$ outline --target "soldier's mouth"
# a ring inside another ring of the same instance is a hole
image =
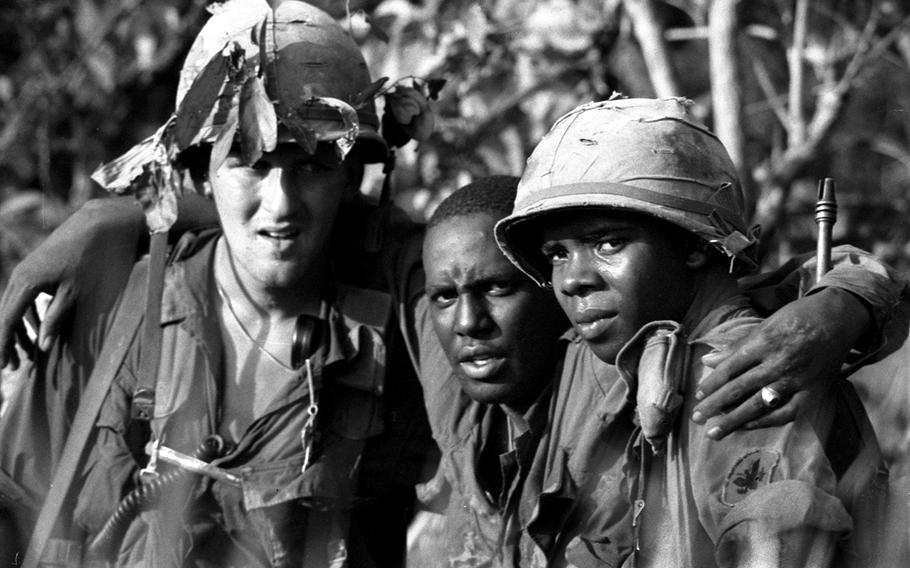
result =
[[[607,331],[613,319],[617,315],[616,312],[608,310],[598,310],[588,309],[573,318],[574,327],[581,337],[586,340],[591,340],[597,338]]]
[[[473,380],[488,380],[496,376],[500,371],[506,362],[506,358],[501,356],[485,355],[465,359],[459,362],[459,368],[463,375]]]
[[[290,240],[295,238],[300,234],[299,230],[292,228],[272,230],[267,229],[259,230],[257,234],[266,238],[278,240]]]

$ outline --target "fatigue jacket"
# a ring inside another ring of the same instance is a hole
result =
[[[242,478],[240,487],[202,477],[166,492],[158,506],[142,512],[129,524],[118,555],[118,565],[157,566],[193,564],[252,566],[343,566],[348,550],[348,518],[357,488],[359,460],[367,439],[383,431],[381,399],[386,366],[386,349],[379,323],[349,316],[358,306],[375,305],[377,297],[352,299],[353,295],[367,292],[339,288],[337,297],[324,306],[326,338],[311,359],[320,408],[318,436],[311,465],[304,472],[301,434],[310,397],[305,377],[287,387],[245,431],[232,451],[212,462]],[[142,346],[139,336],[133,343],[100,412],[91,446],[76,485],[74,524],[91,537],[112,514],[124,493],[136,485],[138,468],[145,463],[144,441],[159,440],[169,448],[191,455],[207,435],[217,433],[220,416],[221,337],[211,291],[214,238],[186,258],[168,267],[162,309],[162,346],[153,415],[145,432],[142,424],[130,419],[130,402],[135,388]]]
[[[741,296],[724,302],[687,329],[669,321],[679,338],[683,365],[656,364],[664,378],[676,379],[679,388],[670,428],[661,450],[656,453],[642,435],[641,406],[636,404],[646,334],[640,334],[624,348],[615,367],[601,362],[577,339],[570,345],[552,409],[546,471],[537,511],[527,530],[541,542],[554,534],[560,535],[555,547],[549,549],[547,566],[737,566],[743,552],[762,550],[768,566],[829,566],[839,553],[834,545],[854,528],[849,509],[862,504],[855,501],[884,498],[881,457],[856,466],[863,471],[861,482],[853,478],[838,486],[863,444],[875,445],[874,440],[855,440],[851,448],[830,447],[828,437],[843,434],[844,415],[835,390],[820,393],[815,407],[786,426],[736,432],[717,442],[705,437],[705,427],[689,421],[698,382],[708,373],[700,357],[744,337],[759,321]],[[574,518],[582,520],[561,533],[553,533],[552,520]]]
[[[555,393],[547,422],[554,425],[534,451],[533,463],[522,467],[526,473],[519,497],[509,496],[510,508],[496,506],[504,501],[484,492],[476,459],[491,434],[490,416],[499,410],[472,402],[462,393],[429,323],[427,299],[421,298],[415,310],[416,327],[420,341],[420,376],[433,434],[444,453],[438,482],[427,495],[427,499],[442,495],[445,528],[434,548],[443,551],[439,566],[566,566],[566,548],[571,540],[574,560],[585,566],[583,550],[591,550],[596,566],[619,566],[632,550],[632,503],[626,470],[633,467],[629,457],[638,430],[629,387],[616,368],[597,359],[572,330],[563,337],[565,360],[555,364],[553,389]],[[852,292],[867,301],[879,329],[906,326],[906,322],[890,320],[893,308],[900,300],[904,282],[869,255],[851,247],[838,247],[833,257],[834,268],[815,286],[812,259],[796,259],[776,272],[742,281],[741,286],[749,291],[749,300],[771,311],[803,293],[833,286]],[[719,349],[748,332],[758,321],[739,299],[734,310],[717,312],[742,324],[699,346]],[[622,485],[612,496],[620,500],[599,507],[596,488]],[[522,526],[521,535],[504,549],[503,526]],[[871,457],[871,470],[858,477],[870,483],[871,476],[881,485],[878,457]],[[852,491],[869,497],[870,485],[850,489],[842,483],[843,494]],[[867,429],[861,443],[874,454],[876,449]],[[686,417],[695,401],[690,397],[680,415]],[[874,340],[867,345],[872,354],[881,346]],[[580,535],[583,525],[591,538]],[[848,393],[843,396],[856,403],[855,397]],[[872,492],[880,496],[880,486]]]
[[[419,495],[427,506],[443,515],[441,531],[420,534],[420,538],[433,540],[422,544],[429,550],[423,554],[437,556],[434,566],[465,568],[525,566],[524,560],[534,554],[536,545],[523,530],[524,524],[519,514],[521,500],[534,497],[537,491],[527,485],[541,437],[545,430],[552,388],[547,387],[521,418],[499,405],[480,403],[472,400],[464,393],[432,328],[427,297],[420,297],[414,310],[419,349],[420,377],[434,438],[441,451],[441,459],[436,476]],[[494,441],[504,435],[509,437],[509,448],[502,452],[494,448]]]
[[[422,290],[421,272],[413,254],[403,255],[398,243],[415,230],[411,224],[400,223],[402,229],[385,240],[390,246],[364,253],[360,229],[371,224],[362,222],[345,224],[352,230],[339,231],[334,254],[337,280],[354,286],[340,286],[337,296],[326,300],[327,319],[340,322],[336,335],[344,340],[343,360],[325,362],[316,372],[324,368],[326,377],[362,376],[349,359],[369,359],[384,349],[388,361],[376,370],[383,392],[358,394],[355,399],[380,400],[375,416],[355,411],[349,420],[340,415],[346,410],[340,407],[333,422],[342,425],[341,437],[365,427],[365,422],[380,426],[381,433],[370,435],[358,462],[357,492],[351,531],[356,537],[348,550],[350,561],[359,566],[398,565],[405,546],[405,529],[413,507],[413,488],[434,460],[435,445],[430,438],[421,393],[407,350],[412,347],[407,334],[409,318],[403,308],[417,289]],[[143,309],[140,305],[120,306],[130,269],[120,270],[123,258],[110,263],[112,271],[80,296],[68,325],[46,353],[36,351],[19,372],[26,373],[0,420],[0,514],[16,523],[16,542],[0,542],[0,553],[23,554],[48,489],[82,394],[104,343],[118,340],[107,336],[120,311]],[[210,281],[208,269],[186,272],[200,278],[186,286],[193,309],[187,309],[187,317],[162,324],[201,333],[183,345],[186,333],[175,340],[207,367],[204,371],[217,378],[219,358],[218,335],[208,326],[189,327],[211,311],[211,289],[201,292]],[[63,533],[49,541],[44,557],[54,564],[78,563],[82,553],[81,536],[69,541]],[[359,326],[378,331],[371,315],[389,308],[389,297],[398,309],[391,320],[399,325],[401,330],[386,329],[381,344],[357,344]],[[189,267],[206,238],[188,234],[172,256],[185,256]],[[72,503],[65,506],[58,527],[72,529]],[[331,414],[324,405],[320,412],[320,425],[327,427]],[[87,507],[86,523],[100,516]],[[161,370],[179,368],[167,360]],[[305,396],[305,392],[287,393],[289,398]],[[135,456],[141,461],[145,459],[141,446]],[[352,485],[339,476],[339,487]],[[243,454],[235,454],[236,463],[242,465]],[[360,392],[358,385],[347,385],[351,389]]]
[[[448,484],[448,502],[445,508],[445,558],[440,560],[440,565],[464,568],[497,567],[515,568],[526,565],[526,560],[535,555],[536,545],[523,530],[529,509],[522,506],[522,500],[532,498],[537,493],[526,483],[535,477],[532,471],[540,437],[545,430],[551,391],[548,387],[521,418],[512,416],[500,406],[467,401],[465,405],[455,405],[451,414],[453,436],[444,444],[441,466]],[[501,452],[490,448],[496,429],[502,429],[506,420],[512,420],[509,429],[509,448]]]

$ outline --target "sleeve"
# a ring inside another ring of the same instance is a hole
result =
[[[88,450],[73,486],[77,492],[73,512],[73,521],[90,535],[97,533],[115,510],[121,498],[131,487],[133,473],[138,466],[127,442],[131,434],[130,429],[131,394],[136,383],[135,377],[129,368],[126,363],[116,378],[102,405],[88,446]]]
[[[815,277],[817,263],[814,255],[808,254],[795,257],[775,271],[739,280],[740,287],[749,297],[754,307],[764,313],[769,313],[798,298],[831,287],[849,292],[865,305],[873,319],[874,331],[864,342],[864,352],[871,353],[883,345],[888,349],[902,343],[910,326],[910,311],[903,306],[910,304],[910,282],[896,271],[879,260],[872,254],[846,244],[832,249],[832,268],[816,284]],[[889,354],[890,350],[875,354],[877,358]]]
[[[424,395],[424,399],[433,437],[441,447],[445,447],[451,425],[450,420],[454,407],[467,404],[459,383],[454,375],[450,364],[431,324],[428,299],[423,295],[415,308],[416,329],[418,334],[420,371],[419,376]]]
[[[6,402],[0,426],[0,507],[7,508],[25,535],[30,533],[49,489],[84,390],[118,309],[122,292],[130,273],[130,269],[118,270],[119,264],[114,264],[105,284],[94,287],[91,294],[81,295],[65,333],[54,341],[47,352],[36,352],[32,360],[24,361],[18,372],[16,389]]]
[[[870,310],[879,331],[886,325],[894,311],[902,300],[908,298],[908,282],[895,271],[880,261],[873,255],[852,246],[844,245],[833,248],[832,254],[832,267],[817,283],[813,282],[816,264],[814,256],[800,267],[803,274],[801,289],[810,294],[826,287],[834,287],[850,292],[865,302]]]
[[[836,496],[837,480],[831,464],[826,456],[824,440],[834,421],[833,405],[821,399],[817,405],[787,425],[753,430],[740,430],[719,441],[709,440],[705,434],[705,427],[685,420],[681,432],[681,439],[686,445],[688,472],[700,523],[714,544],[718,566],[827,566],[834,557],[838,541],[852,529],[852,520],[844,505]],[[701,377],[706,369],[697,364],[692,377]],[[689,397],[684,415],[691,411],[694,399]],[[704,346],[701,353],[694,353],[693,361],[698,361],[708,348]]]

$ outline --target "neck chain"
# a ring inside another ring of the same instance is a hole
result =
[[[274,362],[284,369],[290,371],[298,370],[281,361],[252,336],[238,316],[234,309],[231,301],[223,289],[223,288],[216,278],[216,285],[219,295],[226,306],[233,319],[236,323],[246,338],[261,352]]]

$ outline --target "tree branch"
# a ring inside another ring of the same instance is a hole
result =
[[[790,78],[789,101],[789,146],[794,147],[801,145],[805,138],[806,124],[802,101],[804,85],[804,54],[807,31],[807,25],[809,0],[796,0],[796,9],[794,19],[794,28],[792,44],[789,51],[789,70]]]
[[[623,0],[623,4],[629,17],[632,22],[635,35],[640,45],[653,87],[658,98],[663,98],[682,95],[674,70],[662,29],[652,0]]]

